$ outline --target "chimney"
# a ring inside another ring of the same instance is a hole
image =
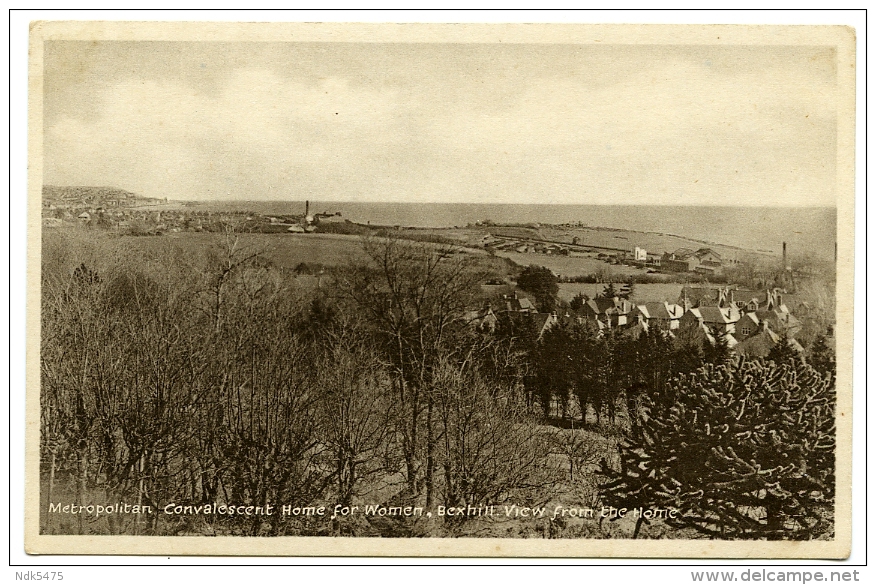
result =
[[[305,216],[308,216],[309,214],[309,200],[306,200],[305,205]]]
[[[783,241],[783,267],[782,265],[783,270],[786,270],[788,266],[787,259],[787,243]]]

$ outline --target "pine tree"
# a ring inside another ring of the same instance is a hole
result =
[[[618,508],[674,508],[678,517],[665,520],[670,526],[694,529],[713,538],[759,539],[808,539],[832,533],[835,474],[835,394],[833,385],[812,368],[799,361],[781,364],[770,361],[739,361],[722,365],[707,364],[692,374],[679,376],[675,384],[675,405],[665,415],[647,418],[620,447],[618,468],[602,464],[607,481],[601,488],[604,504]],[[634,537],[648,520],[639,517]],[[645,396],[645,409],[650,410],[653,403]]]
[[[607,286],[604,287],[602,292],[599,296],[602,298],[610,299],[618,296],[618,293],[613,283],[609,282]]]
[[[727,337],[719,328],[714,328],[710,331],[715,343],[703,343],[703,358],[705,362],[716,364],[724,363],[730,359],[732,354]]]
[[[836,373],[836,361],[834,351],[827,342],[827,338],[824,334],[820,334],[813,343],[809,351],[807,362],[820,373],[825,376],[829,376],[831,379],[835,379]]]
[[[586,302],[591,299],[585,294],[579,291],[570,301],[570,309],[576,312],[580,311],[584,306]]]
[[[798,362],[802,360],[802,355],[792,343],[792,341],[785,332],[780,336],[776,345],[771,349],[766,358],[779,364]]]

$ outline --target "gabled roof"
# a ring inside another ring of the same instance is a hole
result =
[[[770,351],[779,341],[779,335],[766,327],[766,328],[742,341],[736,347],[737,353],[761,357],[765,357]]]
[[[590,301],[591,306],[600,314],[604,314],[611,309],[617,308],[615,304],[614,299],[608,298],[595,298]]]
[[[800,325],[800,321],[788,312],[775,309],[760,309],[754,313],[760,320],[769,322],[770,326],[777,330],[790,329],[797,329]]]
[[[710,248],[702,248],[698,250],[697,250],[695,254],[698,258],[700,258],[710,253],[718,257],[718,258],[722,257],[717,252]]]
[[[688,257],[695,255],[694,250],[687,248],[680,248],[675,251],[671,254],[677,259],[682,260]]]
[[[531,301],[527,298],[519,298],[515,296],[505,299],[505,309],[508,311],[535,311],[535,308]]]
[[[614,304],[611,299],[601,298],[589,299],[585,304],[592,312],[598,315],[604,314],[610,309],[614,309]]]
[[[687,312],[694,316],[698,321],[702,321],[702,316],[699,308],[692,308],[687,311]]]
[[[646,319],[654,318],[664,320],[668,320],[677,319],[681,317],[683,313],[683,308],[678,305],[667,303],[669,302],[648,302],[637,307]]]
[[[584,305],[590,312],[596,315],[608,315],[615,314],[626,315],[633,309],[633,305],[627,300],[616,297],[610,298],[597,297],[597,298],[588,300]]]
[[[756,313],[751,312],[753,313],[747,313],[743,315],[740,319],[740,323],[744,319],[748,319],[756,326],[760,325],[760,320]]]
[[[761,291],[757,291],[742,289],[733,289],[732,292],[734,301],[738,303],[744,303],[746,304],[755,299],[759,303],[763,303],[766,295]]]
[[[554,324],[556,323],[556,316],[550,313],[531,313],[531,321],[533,325],[535,333],[539,337]]]
[[[516,299],[520,309],[523,310],[527,309],[532,310],[535,308],[531,301],[527,298],[519,298]]]
[[[713,287],[696,287],[684,286],[679,296],[679,302],[686,296],[689,302],[695,304],[717,304],[721,289]]]
[[[698,310],[702,319],[706,323],[717,323],[726,324],[735,322],[731,315],[729,310],[727,309],[711,306],[702,306]]]

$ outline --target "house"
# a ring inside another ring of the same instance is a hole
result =
[[[732,285],[724,287],[712,286],[683,286],[677,302],[684,306],[685,298],[691,307],[708,306],[724,306],[735,305],[741,312],[752,312],[761,309],[771,303],[779,306],[797,304],[796,296],[786,294],[782,289],[774,289],[770,291],[759,291],[744,289]]]
[[[645,249],[638,247],[634,247],[634,261],[647,262],[647,253]]]
[[[720,296],[720,289],[716,287],[697,287],[683,286],[677,302],[677,303],[685,309],[695,308],[703,306],[717,306]]]
[[[735,329],[735,337],[741,342],[756,334],[761,328],[761,321],[754,311],[743,315],[737,323]]]
[[[768,322],[773,331],[793,337],[800,329],[802,325],[798,319],[791,313],[784,301],[784,296],[781,289],[774,289],[766,292],[766,305],[754,312],[760,322]]]
[[[763,292],[741,289],[735,289],[730,291],[730,299],[737,307],[740,311],[747,312],[757,311],[765,301],[765,295]]]
[[[734,307],[724,307],[705,306],[701,307],[688,309],[682,316],[679,321],[679,327],[704,327],[709,331],[717,331],[726,334],[732,334],[735,330],[735,325],[741,317],[738,310]]]
[[[518,298],[516,291],[510,295],[503,295],[502,299],[503,305],[502,310],[515,313],[535,313],[536,309],[532,303],[528,298]]]
[[[709,248],[702,248],[696,251],[686,248],[681,248],[673,252],[664,254],[661,260],[661,266],[670,271],[681,272],[697,272],[711,273],[721,268],[722,264],[720,254]]]
[[[627,300],[616,297],[610,298],[597,297],[584,303],[581,313],[584,318],[599,321],[610,327],[626,325],[629,321],[629,316],[633,309],[633,305]]]
[[[661,259],[661,266],[667,270],[677,272],[692,272],[699,264],[699,260],[695,255],[694,251],[686,248],[681,248],[671,253],[665,253]]]
[[[766,357],[774,347],[778,344],[781,337],[778,333],[772,330],[768,322],[762,322],[758,331],[744,340],[739,342],[735,349],[738,354],[750,357]],[[795,340],[789,338],[789,343],[794,349],[802,354],[804,350],[800,344]]]
[[[694,253],[702,266],[714,269],[719,269],[722,265],[721,255],[709,248],[701,248]]]
[[[753,299],[758,302],[763,293],[738,289],[734,286],[720,287],[711,287],[683,286],[678,299],[678,304],[692,308],[704,306],[712,306],[727,307],[732,305],[741,310],[747,306],[748,301]]]
[[[680,319],[684,312],[683,308],[679,305],[669,303],[665,302],[651,302],[636,306],[632,311],[630,317],[630,322],[636,322],[640,321],[657,326],[664,330],[673,330],[678,328]]]
[[[784,311],[778,308],[761,309],[751,314],[755,315],[761,323],[769,323],[770,327],[775,331],[793,337],[798,333],[802,325],[785,307]]]

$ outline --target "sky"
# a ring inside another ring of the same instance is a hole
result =
[[[282,200],[510,203],[829,206],[836,205],[837,79],[835,52],[829,47],[785,46],[697,46],[532,44],[104,42],[48,41],[44,57],[44,183],[55,185],[97,185],[123,188],[145,196],[184,200]]]

